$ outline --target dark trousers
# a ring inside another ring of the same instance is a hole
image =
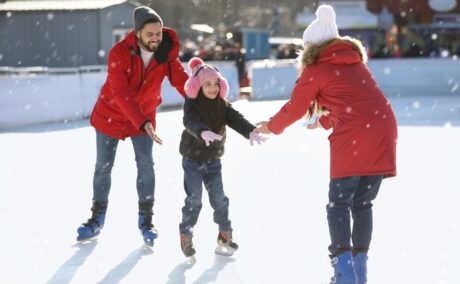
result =
[[[377,196],[384,175],[376,175],[374,176],[357,176],[334,179],[330,181],[329,190],[329,203],[327,206],[327,214],[331,243],[329,250],[332,256],[338,255],[345,251],[352,250],[356,253],[359,252],[367,252],[371,241],[373,225],[372,202]],[[351,226],[351,219],[354,221]]]

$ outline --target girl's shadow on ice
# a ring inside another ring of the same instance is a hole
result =
[[[94,240],[85,242],[81,243],[78,243],[73,246],[74,248],[78,248],[75,252],[66,262],[62,264],[51,278],[47,283],[60,283],[58,284],[67,283],[71,281],[79,267],[84,263],[86,259],[92,252],[95,248],[97,244],[97,240]]]
[[[153,250],[149,247],[143,245],[137,249],[133,251],[119,264],[115,267],[100,281],[98,283],[102,284],[103,283],[118,283],[126,276],[127,276],[140,260],[142,257],[153,254]]]
[[[193,284],[198,284],[215,283],[220,272],[224,269],[226,265],[235,261],[235,259],[231,257],[225,257],[216,255],[212,266],[204,271],[203,272],[198,279],[193,282]],[[169,279],[167,284],[186,284],[185,273],[188,269],[192,268],[195,262],[190,260],[177,265],[174,269],[169,275]]]

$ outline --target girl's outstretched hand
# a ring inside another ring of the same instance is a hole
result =
[[[259,144],[260,144],[266,141],[267,139],[267,138],[259,134],[255,128],[249,135],[250,145],[253,146],[255,141],[256,142]]]
[[[268,121],[263,121],[256,123],[256,127],[257,126],[259,127],[255,130],[259,133],[266,134],[270,134],[272,133],[269,129],[267,125],[268,123]]]

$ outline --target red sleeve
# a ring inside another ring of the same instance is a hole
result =
[[[286,128],[304,116],[311,104],[311,103],[316,97],[319,92],[319,86],[318,81],[310,70],[306,69],[296,84],[291,94],[290,100],[279,110],[277,114],[270,118],[268,125],[270,131],[275,134],[281,134],[284,130]]]
[[[331,128],[332,126],[331,122],[330,117],[329,115],[324,115],[320,117],[319,120],[318,120],[322,127],[327,130]]]
[[[184,85],[187,80],[189,77],[185,70],[184,69],[182,64],[178,58],[177,57],[175,61],[168,62],[169,66],[167,67],[170,68],[170,72],[167,72],[168,80],[170,81],[171,85],[175,87],[180,94],[184,97],[185,97]]]
[[[111,91],[111,98],[120,108],[124,114],[136,128],[140,129],[141,125],[149,118],[142,112],[140,105],[133,99],[133,94],[129,86],[129,83],[127,70],[129,68],[129,62],[121,56],[119,49],[114,48],[109,52],[108,65],[108,80]]]

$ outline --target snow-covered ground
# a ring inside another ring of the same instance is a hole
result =
[[[0,134],[0,283],[288,283],[326,283],[332,274],[327,249],[329,241],[325,209],[329,175],[328,131],[306,129],[303,121],[287,129],[283,135],[271,137],[264,145],[250,147],[248,142],[230,129],[223,164],[224,188],[230,199],[230,215],[240,249],[231,259],[214,255],[217,227],[212,220],[212,212],[205,196],[199,221],[195,229],[196,264],[188,263],[180,251],[178,229],[183,201],[181,158],[177,150],[182,126],[182,111],[175,110],[158,113],[158,133],[164,142],[163,146],[154,145],[156,180],[156,198],[154,222],[161,234],[153,250],[144,248],[137,227],[137,196],[135,188],[136,167],[130,140],[120,143],[112,176],[112,188],[106,225],[98,240],[86,243],[76,243],[76,228],[90,216],[93,171],[95,160],[95,134],[86,121],[38,126]],[[458,212],[460,165],[460,96],[390,98],[399,120],[398,176],[384,181],[374,207],[375,227],[369,262],[369,283],[459,283],[458,270],[460,263],[460,225]],[[256,102],[239,101],[233,105],[254,122],[267,119],[282,105],[282,101]]]

